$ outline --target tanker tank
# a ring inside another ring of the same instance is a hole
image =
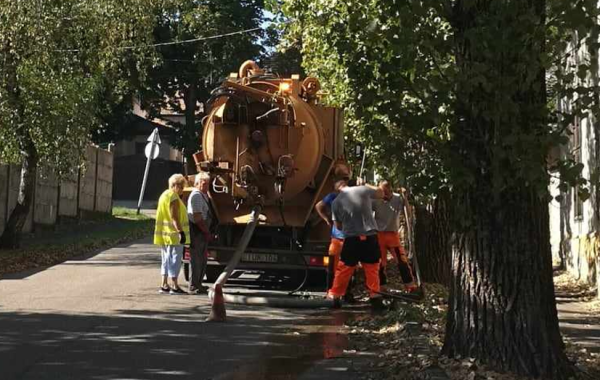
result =
[[[220,224],[246,224],[252,207],[257,202],[262,203],[261,224],[273,226],[305,227],[316,202],[332,190],[334,180],[349,176],[349,170],[343,158],[343,115],[338,108],[324,106],[320,102],[320,85],[317,79],[311,77],[301,80],[298,75],[282,78],[264,72],[253,61],[247,61],[218,88],[214,91],[207,108],[207,115],[203,120],[202,151],[193,156],[198,170],[211,172],[213,178],[211,188],[211,199]]]

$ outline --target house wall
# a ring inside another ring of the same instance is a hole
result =
[[[579,280],[594,285],[598,284],[600,241],[599,219],[597,201],[594,188],[591,189],[592,197],[582,203],[582,216],[575,216],[574,189],[562,194],[558,189],[558,182],[556,178],[551,185],[551,192],[553,196],[562,195],[564,199],[560,202],[554,200],[549,204],[552,250],[554,262],[564,261],[567,270]],[[584,166],[582,175],[586,178],[590,178],[590,171],[599,168],[594,151],[594,144],[595,138],[592,123],[582,119],[581,126],[582,140],[581,155]]]
[[[57,223],[60,217],[77,217],[81,211],[112,212],[112,187],[113,153],[96,147],[87,147],[85,169],[59,181],[55,174],[43,168],[39,168],[36,174],[33,203],[22,232],[31,232],[38,225],[52,225]],[[0,234],[4,229],[7,221],[17,202],[20,179],[20,167],[16,165],[0,165]]]
[[[599,191],[593,184],[590,188],[591,197],[582,203],[582,215],[577,217],[574,193],[575,189],[562,194],[558,188],[559,178],[554,178],[550,186],[550,190],[553,196],[561,195],[563,199],[559,202],[555,200],[549,203],[551,236],[553,259],[557,262],[562,261],[569,272],[581,281],[600,287],[600,222]],[[580,156],[583,167],[582,176],[589,179],[592,173],[600,169],[600,153],[597,149],[597,140],[600,136],[596,135],[598,119],[594,117],[580,119],[581,147]],[[575,66],[590,59],[585,44],[577,54],[573,54],[569,64]],[[576,157],[577,153],[572,146],[567,146],[562,153],[563,157]],[[570,112],[570,100],[564,99],[559,102],[559,110]],[[586,82],[590,82],[597,79],[589,78]]]
[[[114,156],[117,157],[140,155],[144,156],[144,154],[137,151],[136,146],[145,146],[147,143],[147,137],[143,136],[137,136],[131,140],[122,140],[116,143],[114,148],[115,152]],[[174,161],[181,161],[181,153],[170,145],[168,140],[162,138],[162,142],[159,148],[159,154],[158,158]]]

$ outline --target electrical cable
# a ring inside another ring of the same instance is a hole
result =
[[[140,45],[138,46],[127,46],[115,47],[115,49],[120,50],[129,50],[145,48],[154,47],[158,47],[178,45],[191,43],[227,37],[235,35],[248,33],[264,29],[261,27],[255,27],[257,28],[252,28],[223,34],[204,37],[200,37],[196,38],[178,41],[173,41],[160,43]],[[62,52],[79,52],[83,49],[61,49],[55,51]]]

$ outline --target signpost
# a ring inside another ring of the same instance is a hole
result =
[[[148,176],[151,160],[156,159],[159,153],[159,147],[161,143],[160,136],[159,138],[158,128],[155,128],[152,133],[147,139],[148,143],[145,148],[145,153],[147,160],[139,198],[137,209],[137,214],[140,214],[140,211],[142,203]]]

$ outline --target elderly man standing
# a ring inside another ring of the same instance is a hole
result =
[[[191,236],[190,253],[190,279],[189,292],[192,294],[203,294],[207,293],[207,289],[202,286],[202,281],[206,271],[207,259],[205,252],[211,239],[211,225],[214,220],[210,205],[210,200],[208,196],[208,192],[210,181],[209,173],[201,172],[195,176],[194,189],[191,193],[188,199],[188,216]]]
[[[169,188],[162,193],[159,199],[158,203],[154,236],[154,244],[160,246],[162,259],[161,266],[162,283],[159,291],[160,293],[181,294],[186,294],[178,285],[178,278],[182,263],[183,247],[189,235],[189,227],[187,221],[186,209],[181,199],[185,187],[187,182],[184,176],[180,174],[173,174],[168,181]],[[168,278],[171,278],[171,285],[168,284]]]

